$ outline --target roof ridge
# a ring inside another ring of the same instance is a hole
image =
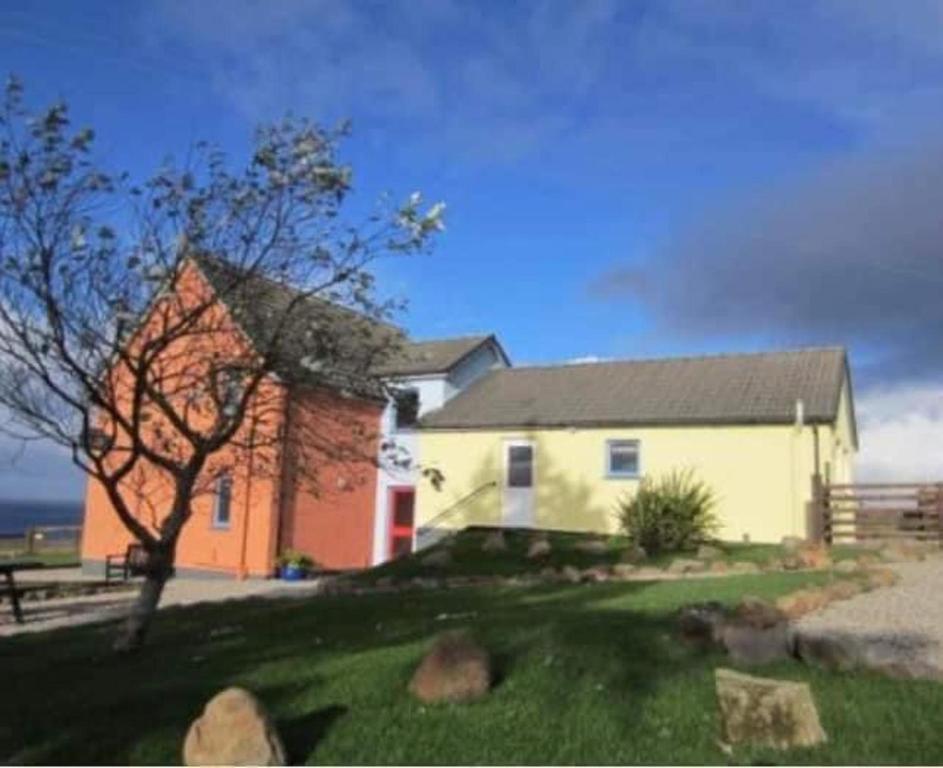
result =
[[[837,352],[847,354],[847,348],[841,345],[822,345],[783,349],[779,350],[765,350],[754,352],[741,352],[711,353],[699,355],[673,355],[658,357],[606,359],[594,361],[568,362],[525,364],[519,364],[511,368],[500,369],[506,371],[522,371],[540,369],[568,369],[586,367],[597,367],[644,363],[678,362],[769,357],[782,355],[817,352]]]

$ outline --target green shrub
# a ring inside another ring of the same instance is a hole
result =
[[[635,494],[619,502],[618,514],[621,526],[630,540],[644,548],[650,554],[687,550],[712,537],[718,529],[719,523],[713,511],[715,500],[714,493],[706,483],[695,478],[692,470],[674,470],[659,478],[644,477]]]
[[[277,564],[281,567],[293,566],[303,569],[310,569],[315,565],[314,561],[307,555],[299,551],[288,549],[283,552],[277,559]]]

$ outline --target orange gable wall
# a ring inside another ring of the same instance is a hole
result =
[[[204,491],[194,499],[191,516],[182,529],[178,543],[175,562],[178,569],[196,569],[262,576],[273,573],[276,552],[278,522],[277,473],[250,468],[244,460],[234,461],[230,450],[224,448],[213,457],[207,468],[208,477],[221,467],[232,466],[233,485],[229,528],[221,529],[212,526],[213,495]],[[82,561],[103,562],[108,555],[121,554],[134,539],[119,519],[102,485],[91,478],[87,484],[82,544]],[[152,509],[135,497],[139,495],[128,486],[124,495],[132,506],[135,516],[154,531],[168,510],[172,496],[172,486],[159,469],[146,464],[135,479],[135,483],[144,483]],[[248,343],[236,325],[229,320],[225,308],[219,306],[223,321],[218,314],[214,319],[212,347],[229,346],[237,353],[248,350]],[[272,414],[265,428],[280,430],[284,412],[284,387],[271,381],[263,384],[258,398]],[[185,296],[203,297],[209,288],[198,269],[191,265],[185,268],[178,285],[178,291]]]
[[[370,567],[372,554],[377,470],[375,464],[382,405],[326,392],[305,392],[293,395],[287,425],[292,437],[289,446],[304,445],[305,449],[285,457],[280,539],[282,550],[295,549],[309,555],[320,567],[331,570]],[[339,445],[344,456],[332,455]],[[321,444],[333,447],[320,449]]]
[[[290,449],[275,457],[274,467],[262,472],[252,471],[243,463],[234,469],[230,525],[225,530],[212,527],[213,496],[205,493],[194,500],[192,515],[181,532],[175,559],[178,570],[194,569],[258,576],[272,575],[278,552],[292,548],[307,553],[323,568],[340,569],[367,567],[371,561],[376,482],[375,460],[382,405],[329,392],[293,391],[286,421],[285,387],[271,383],[264,399],[268,406],[277,401],[278,420],[271,428],[292,430],[288,445],[306,444],[302,451]],[[107,555],[122,553],[133,540],[114,511],[102,485],[91,479],[87,485],[82,547],[82,560],[102,563]],[[170,499],[170,487],[155,468],[148,473],[149,497],[164,515]],[[200,293],[208,288],[198,269],[191,267],[181,279],[180,290]],[[135,514],[154,530],[160,518],[139,502]],[[220,334],[219,344],[245,345],[245,340],[234,323],[232,333]],[[214,458],[213,467],[228,463],[225,449]]]

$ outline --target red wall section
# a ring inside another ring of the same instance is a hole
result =
[[[333,392],[309,392],[292,394],[287,427],[292,436],[284,465],[280,544],[280,550],[293,549],[307,553],[321,567],[328,569],[346,569],[367,567],[371,564],[375,507],[377,438],[382,410],[381,405],[343,397]]]

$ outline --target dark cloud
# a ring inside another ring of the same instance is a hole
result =
[[[844,157],[810,178],[754,193],[753,198],[713,210],[642,264],[617,268],[595,280],[590,289],[593,296],[610,300],[634,299],[649,307],[660,332],[693,341],[740,336],[792,344],[833,343],[853,346],[866,384],[943,377],[943,139]]]

